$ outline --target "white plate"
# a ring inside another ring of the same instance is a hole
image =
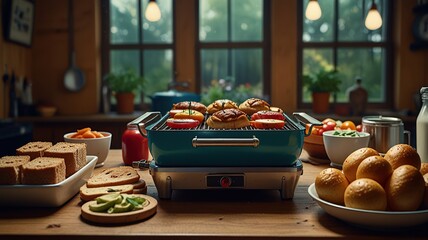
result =
[[[78,193],[81,186],[84,185],[91,175],[99,158],[96,156],[86,156],[87,164],[77,172],[70,176],[60,183],[45,185],[0,185],[0,206],[14,206],[37,207],[57,207],[62,205],[72,197]]]
[[[320,206],[324,210],[329,214],[335,217],[350,223],[371,228],[399,228],[413,226],[428,222],[428,210],[414,211],[404,211],[400,212],[388,211],[379,211],[355,209],[331,203],[323,200],[319,198],[315,188],[315,184],[314,183],[309,186],[308,191],[309,194]]]

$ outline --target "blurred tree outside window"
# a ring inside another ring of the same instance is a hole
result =
[[[250,97],[257,97],[269,100],[269,93],[265,83],[269,80],[269,69],[265,69],[265,59],[269,59],[269,51],[266,47],[265,41],[269,41],[265,38],[269,28],[265,23],[270,14],[266,14],[268,0],[199,0],[198,4],[199,14],[198,18],[199,40],[197,52],[199,56],[199,65],[200,89],[202,96],[202,102],[208,104],[217,99],[226,98],[230,99],[239,103]]]
[[[149,96],[156,92],[167,90],[169,84],[173,79],[173,51],[174,47],[173,30],[173,0],[157,0],[162,16],[160,20],[156,22],[150,22],[144,16],[144,12],[149,0],[108,0],[108,6],[103,6],[103,11],[107,11],[108,19],[108,26],[105,27],[104,31],[108,31],[105,38],[108,39],[104,47],[107,51],[108,55],[102,55],[105,60],[105,73],[120,72],[128,69],[132,69],[144,78],[145,82],[143,93],[135,98],[135,102],[138,106],[142,102],[141,96],[144,96],[144,103],[151,103]]]
[[[324,0],[318,1],[322,10],[322,15],[320,19],[313,21],[306,19],[304,13],[308,0],[301,1],[302,33],[300,40],[300,50],[302,57],[300,67],[300,76],[316,73],[321,69],[325,69],[329,70],[334,69],[338,70],[342,82],[337,96],[337,102],[348,102],[347,89],[355,84],[355,79],[359,76],[362,80],[362,85],[367,89],[369,97],[368,102],[374,104],[388,104],[388,83],[387,79],[388,75],[387,70],[392,68],[387,67],[388,59],[391,53],[389,48],[391,39],[388,38],[387,30],[389,25],[388,18],[389,1],[383,0],[377,0],[375,1],[383,19],[383,24],[380,29],[372,31],[367,29],[364,25],[365,18],[368,10],[372,4],[372,0]],[[300,108],[311,101],[311,93],[300,83],[301,89],[299,102]]]

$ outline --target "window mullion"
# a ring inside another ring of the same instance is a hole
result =
[[[140,46],[143,46],[143,39],[142,22],[143,22],[142,15],[142,1],[144,0],[137,0],[138,2],[138,26],[139,26],[138,30],[139,42]],[[140,75],[143,76],[144,72],[144,56],[142,48],[139,52],[140,64],[141,64],[140,69]]]

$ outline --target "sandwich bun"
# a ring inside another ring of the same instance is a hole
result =
[[[389,149],[385,155],[384,158],[388,161],[389,161],[393,169],[397,169],[399,167],[403,165],[411,165],[418,169],[418,171],[421,167],[421,160],[419,155],[415,149],[411,146],[406,144],[397,144]]]
[[[350,183],[356,179],[356,174],[358,167],[362,161],[368,157],[373,156],[379,155],[379,154],[375,149],[367,147],[363,148],[361,148],[351,153],[345,160],[342,166],[342,170],[344,174]]]
[[[385,186],[385,190],[387,195],[388,201],[389,209],[395,211],[413,211],[418,209],[421,204],[424,197],[425,187],[425,182],[423,177],[417,168],[413,166],[409,165],[402,165],[393,171],[392,175],[388,181]]]
[[[328,168],[321,171],[317,176],[315,180],[315,188],[319,197],[324,200],[333,203],[343,205],[344,203],[344,193],[349,183],[344,174],[340,170],[333,168]]]
[[[388,161],[381,156],[375,155],[377,156],[371,156],[363,160],[359,165],[357,169],[356,176],[357,179],[364,178],[368,178],[374,180],[383,186],[387,180],[388,180],[391,175],[393,171],[392,167]]]
[[[371,179],[366,178],[362,178],[356,180],[349,184],[345,191],[344,196],[344,202],[346,207],[369,210],[373,210],[382,211],[386,210],[387,206],[387,197],[384,188],[377,182]]]
[[[250,126],[250,122],[248,119],[246,114],[240,110],[231,108],[232,109],[227,109],[221,110],[216,112],[208,118],[206,122],[209,127],[217,129],[235,129]]]

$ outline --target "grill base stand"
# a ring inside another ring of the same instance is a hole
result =
[[[151,161],[149,169],[157,189],[159,198],[164,199],[171,199],[174,190],[190,190],[213,189],[252,189],[279,190],[282,199],[292,199],[299,179],[303,172],[303,166],[301,161],[297,160],[293,166],[281,167],[166,167],[156,166],[155,161]]]

